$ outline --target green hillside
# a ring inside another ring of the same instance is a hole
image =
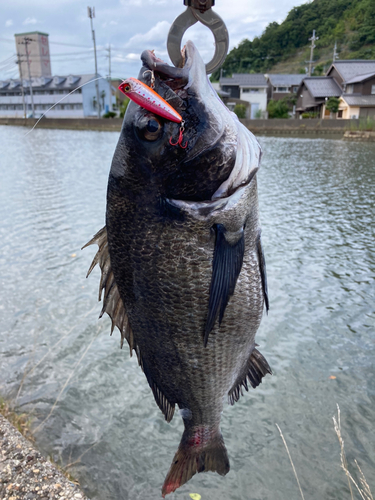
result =
[[[292,9],[285,20],[280,25],[276,22],[270,23],[260,37],[255,37],[252,41],[245,39],[229,53],[222,67],[224,76],[229,76],[233,73],[265,73],[270,71],[274,72],[303,72],[310,55],[309,40],[315,28],[318,38],[314,54],[316,74],[322,73],[325,66],[329,65],[332,61],[333,48],[336,40],[340,59],[375,59],[375,0],[314,0]],[[220,69],[212,75],[212,80],[217,80],[220,75]]]

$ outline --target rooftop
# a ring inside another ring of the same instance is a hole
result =
[[[95,79],[95,74],[91,74],[87,75],[74,75],[62,76],[40,77],[31,78],[33,89],[61,89],[72,90],[79,86],[81,86]],[[10,79],[6,80],[0,81],[0,91],[2,90],[7,91],[13,88],[21,86],[21,79]],[[24,87],[29,87],[29,80],[24,77],[23,82]]]
[[[342,97],[349,106],[368,107],[375,107],[375,95],[359,95],[347,94],[343,94]]]
[[[301,81],[304,79],[305,75],[303,74],[267,74],[268,78],[272,86],[293,86],[300,85]]]
[[[356,77],[360,75],[364,75],[372,73],[375,73],[375,60],[340,60],[334,62],[330,69],[334,66],[342,77],[345,83]]]
[[[220,78],[220,84],[223,85],[246,86],[263,87],[261,86],[267,87],[267,82],[264,74],[238,74],[234,73],[231,78],[226,78],[224,77]]]
[[[363,75],[359,75],[346,81],[347,84],[357,83],[369,79],[373,77],[375,77],[375,69],[373,72],[364,74]]]
[[[342,93],[340,86],[336,82],[333,77],[308,77],[303,79],[303,83],[304,82],[311,95],[315,98],[335,97],[339,97]]]
[[[31,32],[27,32],[15,34],[14,36],[21,36],[37,34],[44,36],[49,36],[49,34],[43,32],[37,31],[33,31]]]

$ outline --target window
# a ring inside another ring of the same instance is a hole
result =
[[[372,95],[375,94],[375,85],[372,85],[371,88],[371,93]]]
[[[339,110],[337,116],[337,118],[343,118],[343,110]]]
[[[277,87],[276,92],[281,92],[279,93],[285,92],[289,92],[289,91],[288,87]]]
[[[349,84],[351,85],[347,85],[346,92],[348,94],[352,94],[353,92],[353,84]]]

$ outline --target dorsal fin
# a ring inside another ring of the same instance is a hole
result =
[[[100,317],[106,313],[110,316],[112,323],[111,332],[111,336],[115,326],[120,330],[121,336],[121,349],[125,338],[129,345],[131,357],[133,349],[137,354],[138,362],[145,374],[154,396],[156,402],[168,422],[173,418],[175,404],[170,403],[154,381],[142,358],[140,348],[136,343],[122,299],[121,299],[111,266],[107,237],[106,227],[104,226],[82,249],[93,244],[97,244],[99,248],[88,271],[87,278],[98,263],[101,270],[101,278],[99,288],[99,295],[98,300],[101,301],[103,289],[104,290],[103,305]]]
[[[88,277],[96,265],[99,264],[101,271],[101,278],[99,288],[99,295],[98,300],[101,301],[102,297],[102,293],[104,289],[103,307],[99,317],[102,317],[106,312],[110,317],[112,322],[111,335],[116,325],[121,334],[121,349],[125,338],[129,345],[131,357],[133,349],[136,351],[140,365],[139,350],[136,345],[133,333],[128,320],[124,305],[118,290],[111,267],[108,245],[106,228],[105,226],[100,230],[94,236],[82,249],[93,244],[97,244],[99,248],[93,260],[86,277]]]

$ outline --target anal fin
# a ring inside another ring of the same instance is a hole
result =
[[[254,348],[242,372],[231,389],[228,393],[228,398],[231,405],[238,401],[243,392],[242,387],[248,392],[248,382],[254,389],[262,382],[262,378],[267,374],[272,374],[270,366],[262,354],[255,348]]]

